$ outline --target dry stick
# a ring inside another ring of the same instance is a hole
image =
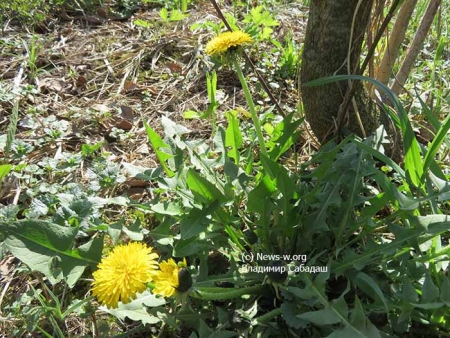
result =
[[[410,47],[407,52],[404,60],[400,69],[397,74],[394,83],[390,89],[397,95],[401,92],[400,91],[405,83],[408,76],[418,55],[436,14],[441,3],[441,0],[431,0],[422,19],[418,29],[415,35]]]
[[[401,0],[395,0],[392,5],[376,36],[362,65],[360,69],[356,73],[356,75],[362,75],[370,61],[375,51],[376,47],[382,36],[387,26],[391,20]],[[350,103],[356,91],[358,82],[352,81],[347,91],[343,102],[340,106],[337,118],[337,124],[336,133],[338,133],[341,128],[346,113],[348,109]]]
[[[411,17],[418,0],[406,0],[400,10],[389,38],[387,49],[383,57],[380,65],[376,73],[376,79],[385,85],[388,84],[392,71],[393,66],[397,58],[400,47],[403,40]],[[371,95],[374,100],[375,98],[375,91],[372,91]]]
[[[243,55],[245,60],[251,67],[254,72],[257,76],[263,88],[268,95],[273,104],[275,105],[279,113],[284,117],[286,117],[285,113],[274,97],[262,76],[260,74],[251,60],[245,51],[243,51]],[[215,9],[219,17],[229,31],[233,31],[231,27],[227,21],[218,5],[215,0],[210,0],[210,1]]]

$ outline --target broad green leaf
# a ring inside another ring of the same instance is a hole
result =
[[[133,21],[133,24],[136,26],[140,27],[149,28],[153,26],[150,22],[149,22],[145,20],[137,19]]]
[[[404,136],[405,156],[404,161],[407,178],[410,178],[411,182],[418,188],[421,184],[421,179],[423,176],[424,171],[421,157],[420,152],[419,144],[409,123],[408,124],[409,127],[406,131]]]
[[[240,154],[239,150],[242,146],[242,135],[239,126],[239,121],[237,117],[237,113],[227,112],[226,115],[228,122],[228,126],[226,130],[226,138],[225,145],[231,148],[228,153],[229,157],[234,159],[236,164],[239,164],[240,158]]]
[[[410,217],[410,221],[417,225],[419,230],[425,231],[427,234],[434,235],[450,230],[450,215],[435,214],[431,214],[426,216]]]
[[[149,126],[145,120],[143,121],[147,134],[148,138],[151,144],[153,149],[155,152],[162,167],[168,176],[170,177],[174,176],[174,172],[169,169],[165,161],[173,157],[173,155],[163,152],[160,148],[169,148],[169,146],[165,143],[163,141],[155,131]]]
[[[442,307],[446,305],[442,302],[441,302],[435,301],[437,302],[425,303],[412,303],[411,305],[415,307],[416,308],[428,310],[433,310],[442,308]]]
[[[168,10],[164,7],[162,7],[159,13],[159,14],[163,21],[167,22],[168,20]]]
[[[150,210],[151,210],[158,214],[165,215],[169,215],[173,216],[180,215],[183,211],[178,203],[174,202],[159,202],[161,203],[157,203],[150,206]]]
[[[117,245],[119,241],[122,231],[124,224],[124,219],[122,218],[118,221],[108,225],[107,232],[108,234],[111,238],[114,244]]]
[[[189,169],[187,175],[187,183],[189,188],[194,194],[198,202],[206,203],[210,203],[216,200],[220,201],[221,203],[226,200],[225,196],[216,188],[216,186],[201,176],[193,169]]]
[[[145,233],[149,231],[141,228],[141,223],[140,218],[136,218],[132,225],[128,227],[123,227],[122,229],[123,231],[131,240],[136,241],[142,241]]]
[[[2,164],[4,165],[0,165],[0,185],[3,180],[8,174],[12,168],[12,165],[8,164]],[[1,188],[1,184],[0,186]]]
[[[149,233],[159,244],[164,245],[168,245],[173,246],[174,240],[174,236],[172,233],[171,229],[173,225],[172,219],[166,218],[165,217],[165,221],[161,222],[154,230]]]
[[[161,121],[161,123],[164,129],[165,135],[171,138],[175,136],[180,136],[180,137],[191,132],[190,129],[189,129],[184,126],[180,124],[178,124],[168,118],[164,116],[162,116]]]
[[[306,287],[302,289],[298,287],[289,286],[285,289],[297,298],[298,298],[302,300],[306,300],[314,298],[316,295],[316,293],[310,287]]]
[[[264,215],[264,210],[268,210],[268,206],[272,204],[270,197],[272,193],[276,191],[276,187],[273,180],[271,180],[269,176],[266,174],[256,187],[248,194],[247,209],[248,212],[255,212],[261,214],[259,215]]]
[[[359,327],[364,326],[366,319],[366,318],[363,307],[357,295],[355,295],[355,303],[354,310],[351,316],[351,324],[354,326]]]
[[[103,242],[100,238],[94,241],[89,242],[83,247],[73,250],[72,248],[75,242],[76,229],[59,225],[43,221],[23,220],[9,223],[0,222],[0,229],[6,238],[4,243],[7,249],[16,257],[27,265],[33,270],[42,272],[49,280],[53,284],[65,279],[70,287],[72,287],[84,271],[85,267],[89,265],[95,265],[100,261]]]
[[[450,198],[450,182],[441,178],[437,176],[432,172],[430,172],[429,175],[431,181],[438,189],[440,195],[439,196],[439,201],[444,201]]]
[[[183,112],[183,117],[186,119],[197,119],[202,117],[202,113],[201,115],[199,112],[191,110],[190,110]]]
[[[138,294],[136,299],[131,301],[130,303],[124,304],[120,302],[117,309],[108,309],[104,306],[99,308],[124,321],[127,317],[134,321],[140,321],[144,324],[155,324],[161,321],[161,319],[152,315],[148,313],[146,307],[155,307],[164,305],[166,302],[163,297],[157,297],[148,291],[144,291],[143,293]]]
[[[327,338],[382,338],[378,330],[371,322],[367,320],[367,322],[363,324],[362,323],[363,327],[359,327],[348,325],[341,329],[334,330],[332,334],[328,335]]]
[[[129,176],[135,177],[141,179],[145,181],[151,181],[156,179],[160,176],[161,172],[161,168],[150,168],[134,165],[129,163],[123,162],[122,165],[125,170],[131,175]]]
[[[313,323],[313,324],[322,326],[325,325],[337,324],[341,322],[341,317],[336,311],[329,307],[321,310],[308,312],[303,313],[296,316],[298,318],[305,321]]]
[[[368,145],[354,138],[353,142],[359,146],[357,147],[359,147],[367,152],[376,158],[385,163],[391,167],[404,179],[406,179],[406,174],[404,170],[396,163],[390,158],[377,150],[372,148]]]

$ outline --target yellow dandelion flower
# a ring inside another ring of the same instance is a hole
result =
[[[232,32],[225,32],[214,38],[210,41],[208,43],[205,50],[208,55],[216,55],[224,53],[231,48],[240,46],[246,43],[252,42],[252,39],[250,35],[241,31],[236,31]]]
[[[152,252],[153,248],[139,242],[132,242],[125,245],[116,246],[108,256],[102,259],[98,266],[98,270],[93,273],[94,280],[92,290],[93,295],[97,297],[99,301],[104,304],[109,308],[117,308],[119,300],[124,303],[128,303],[136,297],[136,293],[143,292],[146,288],[146,283],[152,280],[152,273],[158,266],[157,264],[158,254]]]
[[[154,289],[151,291],[155,294],[160,295],[164,297],[170,297],[174,295],[177,291],[179,287],[179,274],[180,270],[187,266],[186,259],[183,259],[182,263],[178,265],[172,258],[162,262],[159,265],[160,270],[153,272],[153,281],[155,285]]]

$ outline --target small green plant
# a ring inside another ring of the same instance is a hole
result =
[[[245,15],[243,22],[247,24],[245,31],[247,32],[255,38],[255,40],[265,40],[270,38],[273,32],[272,27],[280,25],[279,23],[273,16],[272,12],[265,9],[264,6],[258,6],[251,9],[249,13]]]
[[[42,0],[32,0],[28,1],[22,0],[13,0],[9,1],[2,1],[0,4],[0,23],[3,31],[4,23],[8,20],[12,19],[16,20],[22,24],[25,25],[31,24],[31,26],[35,26],[42,22],[46,19],[46,14],[50,7],[49,3]]]
[[[23,43],[24,47],[26,51],[28,72],[31,81],[35,81],[34,80],[37,76],[39,70],[37,66],[37,61],[39,56],[40,48],[40,44],[37,37],[33,37],[30,41],[30,42],[29,46],[24,40]]]
[[[206,75],[207,92],[209,100],[209,104],[207,109],[204,113],[200,114],[195,111],[188,111],[184,112],[184,118],[188,119],[199,118],[211,118],[211,125],[213,129],[213,133],[215,132],[216,122],[216,111],[220,103],[217,100],[217,74],[214,70],[212,73],[207,72]]]
[[[301,53],[298,47],[295,42],[293,35],[291,33],[285,37],[285,42],[284,46],[279,42],[273,39],[272,42],[278,49],[281,54],[280,62],[280,66],[277,71],[279,75],[283,78],[295,78],[296,73],[299,68],[299,62]]]
[[[173,9],[170,11],[170,15],[169,16],[169,11],[164,7],[160,10],[159,14],[161,18],[164,22],[175,22],[180,21],[186,18],[188,15],[177,9]]]

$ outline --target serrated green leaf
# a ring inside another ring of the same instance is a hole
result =
[[[424,282],[422,289],[422,293],[421,302],[422,304],[427,303],[432,303],[439,298],[439,290],[437,286],[435,285],[431,276],[428,272],[426,274]]]
[[[191,255],[199,252],[204,245],[201,241],[200,241],[198,236],[195,236],[188,239],[181,239],[178,241],[173,249],[173,256],[176,257],[187,257]]]
[[[298,128],[304,120],[304,118],[299,119],[292,122],[292,119],[294,115],[294,112],[285,117],[281,122],[276,125],[274,131],[275,137],[269,141],[269,144],[273,144],[273,149],[269,152],[270,156],[269,157],[275,161],[277,161],[281,155],[285,153],[297,140],[301,134]]]
[[[376,281],[370,276],[366,274],[363,272],[359,272],[356,278],[360,281],[364,282],[375,294],[378,298],[383,303],[386,313],[388,313],[389,312],[388,305],[383,293],[380,288]],[[367,294],[373,298],[376,298],[371,296],[371,293],[366,291],[366,295]],[[364,287],[361,287],[362,290],[368,290]]]
[[[180,223],[181,227],[181,239],[187,239],[197,235],[206,230],[207,226],[211,223],[211,219],[207,217],[212,214],[219,206],[219,203],[216,199],[210,206],[206,208],[201,210],[195,208],[190,211],[188,215],[186,215],[182,218]]]
[[[409,120],[407,113],[397,97],[387,86],[376,80],[364,76],[356,75],[333,75],[308,82],[302,86],[316,86],[347,80],[359,80],[371,82],[383,91],[397,110],[397,114],[388,110],[389,115],[395,124],[399,127],[403,134],[403,144],[405,151],[405,160],[404,158],[406,176],[414,186],[420,186],[422,183],[421,179],[423,175],[423,165],[420,153],[420,148]],[[368,147],[370,153],[370,147]]]
[[[416,303],[418,300],[418,296],[417,292],[413,286],[410,280],[406,280],[402,283],[403,287],[402,289],[401,298],[405,301],[411,303]]]
[[[331,308],[327,307],[327,308],[321,310],[308,312],[303,313],[296,316],[298,318],[305,321],[321,326],[326,325],[337,324],[341,322],[341,317]]]
[[[144,324],[155,324],[161,321],[161,319],[152,315],[147,312],[146,306],[151,307],[155,307],[164,305],[166,303],[164,297],[157,297],[148,291],[144,291],[143,293],[137,294],[137,298],[129,303],[125,304],[119,302],[119,305],[117,309],[108,309],[103,306],[99,308],[107,312],[120,319],[125,320],[127,317],[134,321],[140,321]]]
[[[394,195],[399,203],[400,209],[403,210],[414,210],[418,208],[419,206],[419,201],[418,201],[411,197],[405,195],[399,192],[397,188],[393,187],[393,191]]]
[[[280,308],[281,308],[283,317],[286,322],[286,324],[290,327],[295,328],[293,329],[306,328],[308,325],[308,321],[296,317],[297,313],[298,315],[297,303],[284,301],[281,305]]]
[[[173,9],[171,12],[169,19],[169,21],[180,21],[187,17],[188,17],[188,15],[184,13],[177,9]]]
[[[71,288],[84,271],[85,267],[89,265],[95,265],[99,262],[101,255],[98,250],[99,242],[92,247],[93,251],[91,252],[85,248],[81,251],[72,249],[75,242],[76,229],[55,224],[50,222],[29,220],[23,220],[9,223],[0,222],[0,228],[6,237],[5,242],[6,248],[16,257],[27,265],[33,270],[42,272],[49,280],[53,284],[65,279]]]

